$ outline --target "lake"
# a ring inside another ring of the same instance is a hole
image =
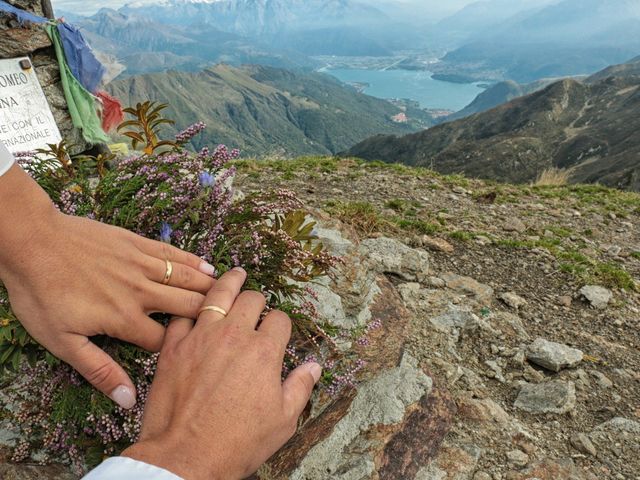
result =
[[[431,79],[432,73],[425,71],[391,70],[324,69],[321,71],[332,75],[346,83],[356,82],[370,84],[363,92],[374,97],[387,99],[392,98],[408,98],[420,102],[422,108],[443,109],[457,111],[462,109],[472,102],[483,89],[477,84],[460,84]]]

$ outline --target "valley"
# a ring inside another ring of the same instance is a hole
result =
[[[636,73],[639,65],[637,60],[604,71],[582,81],[563,79],[529,95],[523,96],[484,112],[404,137],[380,135],[371,138],[348,150],[347,155],[366,159],[426,166],[444,173],[452,173],[507,182],[527,183],[535,181],[543,171],[555,168],[565,170],[570,181],[576,183],[598,183],[624,189],[640,191],[640,139],[637,134],[639,128],[637,111],[640,100],[640,78]]]
[[[109,85],[109,92],[122,100],[124,104],[132,105],[150,98],[171,105],[170,115],[178,122],[171,130],[174,134],[197,121],[204,121],[208,126],[205,134],[197,139],[193,146],[197,148],[213,144],[224,143],[242,149],[243,155],[286,157],[309,154],[334,154],[374,134],[382,132],[403,134],[421,130],[435,124],[430,115],[411,104],[400,106],[360,93],[326,74],[294,72],[265,66],[252,66],[236,67],[225,65],[218,65],[197,73],[175,71],[123,78]],[[400,113],[407,117],[407,122],[394,120]]]

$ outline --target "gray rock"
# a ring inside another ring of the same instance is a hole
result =
[[[351,241],[344,237],[342,233],[337,229],[327,228],[322,224],[318,224],[315,229],[316,234],[327,250],[329,252],[333,255],[341,257],[347,255],[354,249],[354,245]]]
[[[451,312],[429,319],[433,326],[440,331],[444,332],[448,332],[454,329],[468,330],[474,328],[478,325],[479,319],[476,315],[471,312],[463,310],[452,310]]]
[[[291,476],[291,480],[323,480],[329,478],[338,478],[342,480],[359,480],[370,477],[365,475],[369,463],[353,466],[354,459],[362,455],[359,451],[350,452],[350,446],[357,450],[358,439],[365,437],[367,431],[377,426],[399,424],[405,417],[408,407],[414,404],[431,391],[433,381],[418,366],[414,359],[405,354],[400,366],[384,372],[375,378],[360,386],[348,412],[336,425],[329,436],[317,444],[311,449]],[[345,467],[350,474],[334,476],[335,472],[342,472]]]
[[[589,435],[590,440],[593,442],[598,451],[598,458],[602,457],[615,461],[618,466],[618,470],[627,475],[623,478],[636,479],[638,472],[635,467],[640,457],[640,422],[620,417],[616,417],[597,426]]]
[[[500,294],[499,299],[503,301],[505,304],[514,309],[517,310],[521,308],[526,305],[527,305],[527,301],[525,299],[513,292],[507,292]]]
[[[573,382],[567,382],[558,380],[549,382],[537,384],[525,384],[521,389],[515,402],[514,406],[519,409],[530,413],[537,414],[549,413],[564,414],[574,409],[576,404],[575,386]]]
[[[598,309],[602,309],[606,308],[613,297],[613,295],[611,291],[601,286],[592,286],[586,286],[581,289],[580,293],[594,308]]]
[[[596,381],[601,388],[606,389],[613,387],[613,382],[601,372],[595,370],[591,370],[589,373],[594,377],[596,378]]]
[[[496,328],[500,330],[503,334],[509,337],[514,337],[522,341],[528,341],[530,338],[528,333],[521,318],[509,312],[504,312],[500,311],[492,314],[489,318],[490,323]]]
[[[396,240],[384,237],[364,240],[360,245],[360,252],[364,258],[368,260],[374,270],[379,273],[396,275],[404,280],[411,281],[426,282],[429,277],[429,256],[425,250],[413,249],[402,243]]]
[[[438,251],[449,254],[454,252],[455,248],[448,242],[440,238],[432,237],[426,235],[421,238],[421,242],[424,247],[434,251]]]
[[[510,464],[511,464],[517,467],[525,467],[529,462],[529,456],[525,453],[520,450],[513,450],[508,452],[507,452],[506,456]]]
[[[516,217],[510,217],[505,223],[503,227],[505,231],[510,232],[515,232],[522,233],[526,231],[527,227],[521,220]]]
[[[446,282],[446,287],[457,292],[471,297],[481,304],[486,305],[490,304],[493,298],[494,292],[492,288],[477,281],[471,278],[458,275],[451,273],[446,273],[440,277]]]
[[[344,309],[341,297],[330,289],[328,280],[304,285],[313,292],[317,299],[310,299],[318,310],[319,315],[332,325],[343,328],[353,328],[358,326],[354,318],[348,318]]]
[[[531,362],[552,371],[557,372],[564,368],[569,368],[577,366],[583,360],[583,352],[577,349],[572,348],[566,345],[537,338],[529,347],[527,353],[527,359]]]
[[[446,287],[446,283],[443,279],[436,277],[432,277],[434,276],[428,278],[428,285],[435,288],[444,288]]]
[[[476,472],[473,477],[473,480],[492,480],[492,478],[488,473],[480,471],[481,472]]]
[[[495,378],[497,380],[501,383],[506,383],[506,380],[504,376],[503,370],[497,362],[493,360],[488,360],[484,362],[486,366],[490,368],[492,376],[491,378]]]
[[[434,462],[429,465],[419,470],[414,480],[446,480],[448,476],[446,471],[439,468]]]
[[[591,441],[588,436],[583,433],[579,433],[571,437],[570,442],[573,447],[580,452],[593,456],[597,456],[597,452],[596,448]]]
[[[639,422],[621,417],[616,417],[599,425],[593,430],[592,434],[603,433],[626,433],[634,435],[640,435],[640,422]],[[637,445],[640,449],[640,444]]]

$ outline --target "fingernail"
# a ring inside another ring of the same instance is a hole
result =
[[[110,398],[115,402],[121,407],[128,410],[132,408],[136,403],[136,396],[134,391],[129,387],[121,385],[114,389],[111,393]]]
[[[241,273],[246,274],[246,271],[241,267],[236,267],[231,270]]]
[[[322,374],[322,368],[319,364],[315,363],[311,363],[307,364],[307,369],[314,379],[314,383],[318,383]]]
[[[199,270],[199,271],[209,276],[214,277],[216,273],[216,270],[214,266],[204,261],[200,263]]]

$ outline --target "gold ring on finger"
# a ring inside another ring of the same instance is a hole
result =
[[[164,278],[162,283],[165,285],[169,285],[173,272],[173,263],[168,260],[166,260],[166,270]]]
[[[215,312],[220,314],[224,317],[228,316],[228,312],[222,308],[217,306],[206,306],[202,308],[201,308],[198,313],[198,318],[199,318],[201,314],[207,311]]]

